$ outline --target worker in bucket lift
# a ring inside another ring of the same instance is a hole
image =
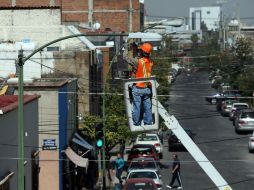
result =
[[[152,125],[153,123],[152,111],[151,90],[151,84],[148,82],[138,82],[133,85],[132,90],[133,101],[132,114],[133,123],[136,127],[141,125],[142,118],[143,120],[144,125]],[[128,56],[126,49],[125,50],[123,54],[123,56],[124,60],[128,62],[128,64],[132,65],[134,69],[134,76],[136,79],[141,78],[147,78],[151,77],[152,73],[153,63],[150,59],[150,56],[152,52],[153,46],[149,43],[145,43],[140,46],[140,50],[139,57],[135,58],[132,58]]]

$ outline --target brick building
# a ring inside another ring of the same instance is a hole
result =
[[[0,0],[0,7],[61,7],[61,15],[62,23],[70,24],[85,25],[91,27],[97,22],[101,24],[100,31],[110,30],[116,32],[134,32],[138,31],[143,28],[144,24],[144,4],[139,1],[141,0],[125,0],[123,1],[115,0],[59,0]]]

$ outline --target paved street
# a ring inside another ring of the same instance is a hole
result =
[[[254,155],[248,152],[248,139],[249,135],[237,135],[235,132],[232,124],[227,117],[222,117],[216,110],[215,106],[205,101],[204,96],[208,95],[214,92],[208,81],[208,74],[205,72],[195,72],[188,76],[184,73],[177,77],[177,81],[172,85],[171,94],[176,96],[170,97],[170,113],[174,114],[184,128],[190,128],[193,132],[197,134],[195,140],[199,147],[207,157],[214,165],[224,178],[231,186],[235,190],[253,190],[254,182]],[[196,190],[217,189],[214,184],[193,159],[188,152],[177,152],[182,163],[181,168],[183,185],[184,189],[191,190]],[[165,164],[170,164],[169,161],[172,161],[172,152],[168,152],[167,143],[165,140],[164,145],[164,157],[162,161]],[[163,181],[165,185],[169,183],[170,169],[163,169],[162,171]]]

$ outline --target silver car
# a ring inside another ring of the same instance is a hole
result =
[[[162,179],[161,181],[161,177],[156,171],[148,169],[143,169],[139,170],[131,170],[127,175],[126,181],[127,179],[136,178],[149,178],[153,179],[156,185],[159,190],[162,190],[163,184]]]
[[[249,152],[252,153],[254,152],[254,131],[252,135],[249,139],[248,148],[249,148]]]
[[[242,132],[246,131],[244,132],[253,132],[254,130],[254,111],[243,110],[240,112],[239,113],[235,119],[235,132],[237,133]]]
[[[229,116],[229,114],[231,111],[233,103],[237,103],[239,101],[235,100],[226,100],[222,103],[221,110],[221,115],[224,116]]]

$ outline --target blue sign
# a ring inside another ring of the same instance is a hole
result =
[[[55,139],[43,139],[43,144],[42,149],[45,150],[56,150],[57,149],[55,141]]]

